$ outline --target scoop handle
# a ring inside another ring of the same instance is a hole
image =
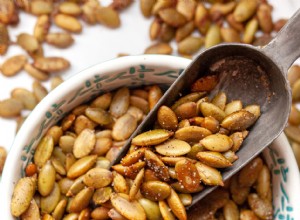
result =
[[[298,9],[296,13],[289,19],[287,23],[280,31],[277,35],[269,44],[262,48],[262,51],[276,63],[280,67],[282,72],[286,75],[288,69],[293,63],[296,59],[300,57],[300,9]]]

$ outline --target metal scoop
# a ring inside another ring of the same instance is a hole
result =
[[[242,100],[243,104],[259,104],[261,108],[261,115],[254,126],[250,130],[249,135],[243,143],[242,147],[237,153],[239,159],[235,161],[232,167],[226,169],[221,173],[225,181],[238,171],[272,142],[283,130],[287,122],[291,104],[291,93],[289,84],[286,76],[288,69],[292,64],[300,55],[300,10],[298,10],[272,41],[267,45],[261,48],[243,44],[222,44],[211,48],[203,52],[195,58],[192,62],[182,73],[166,92],[158,103],[131,137],[127,144],[115,162],[120,162],[121,158],[125,155],[130,145],[131,139],[138,134],[152,129],[159,107],[163,105],[171,106],[178,98],[180,94],[185,94],[189,91],[191,84],[201,77],[210,73],[219,74],[220,81],[213,92],[209,95],[213,96],[219,91],[225,92],[229,101],[237,99]],[[217,187],[206,187],[201,193],[194,194],[192,206]]]

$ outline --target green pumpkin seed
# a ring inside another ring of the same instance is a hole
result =
[[[160,213],[159,205],[157,203],[145,198],[139,198],[138,201],[145,211],[147,219],[152,220],[160,220],[162,219],[161,212]]]

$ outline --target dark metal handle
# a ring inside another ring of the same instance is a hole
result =
[[[286,74],[288,69],[299,56],[300,58],[300,9],[298,9],[296,13],[292,16],[286,24],[272,41],[261,50],[276,63],[280,67],[282,72]]]

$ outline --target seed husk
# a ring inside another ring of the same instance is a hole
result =
[[[233,13],[234,17],[237,22],[243,22],[249,19],[255,12],[258,4],[256,0],[241,0],[237,5]]]
[[[33,36],[38,40],[38,42],[42,43],[44,40],[46,35],[47,35],[50,25],[50,19],[48,15],[43,15],[39,16],[35,25],[34,30]]]
[[[160,17],[164,22],[173,27],[179,27],[185,24],[186,22],[186,18],[179,12],[174,8],[164,8],[166,9],[161,9],[158,13]]]
[[[97,20],[99,23],[111,28],[115,28],[119,27],[121,23],[118,12],[113,9],[114,8],[108,7],[101,7],[97,9],[97,13],[96,16]]]
[[[33,66],[42,71],[49,72],[59,72],[67,69],[71,66],[70,65],[69,61],[61,57],[40,57],[36,59],[35,58],[33,65]]]
[[[19,116],[24,107],[23,103],[16,99],[10,98],[0,101],[0,116],[6,118],[14,117]]]
[[[233,164],[231,162],[224,157],[221,153],[217,152],[203,151],[205,152],[199,152],[197,153],[197,157],[199,160],[201,162],[209,166],[216,168],[224,168],[229,167]]]
[[[63,14],[56,14],[54,18],[54,23],[59,27],[67,31],[69,31],[75,33],[80,33],[82,30],[82,26],[80,22],[76,18],[69,15]]]
[[[233,131],[237,131],[237,130],[241,131],[245,130],[249,127],[255,122],[256,118],[253,114],[248,111],[244,110],[240,110],[232,113],[226,116],[222,122],[221,121],[221,126],[229,130]]]
[[[144,197],[152,201],[160,201],[165,199],[170,196],[171,191],[171,187],[166,183],[159,181],[146,181],[148,182],[144,182],[141,186],[141,192]]]
[[[196,126],[187,126],[189,127],[184,127],[177,130],[175,133],[174,137],[177,139],[188,142],[197,142],[204,138],[205,137],[211,134],[211,132],[205,128],[200,127]]]
[[[33,36],[29,34],[25,33],[21,33],[23,34],[19,34],[17,38],[17,44],[21,46],[25,51],[30,52],[34,52],[38,50],[39,46],[38,40]]]
[[[204,42],[203,38],[199,37],[190,36],[185,38],[178,43],[178,52],[181,54],[186,54],[191,55],[197,52],[201,47],[204,43]]]
[[[226,135],[220,134],[213,134],[203,138],[200,142],[205,148],[211,151],[220,152],[224,152],[228,150],[232,147],[233,143],[232,139]]]
[[[67,33],[50,33],[45,36],[45,40],[47,43],[59,48],[66,48],[70,46],[74,43],[74,40],[71,34]]]
[[[164,54],[168,55],[172,53],[173,50],[171,46],[167,43],[155,43],[151,45],[145,49],[144,53],[147,54]]]
[[[136,220],[146,220],[146,214],[143,208],[136,200],[130,201],[128,196],[126,194],[118,193],[113,193],[110,200],[114,208],[123,216],[129,219]]]
[[[92,198],[94,191],[95,190],[91,187],[87,187],[87,188],[82,189],[74,198],[71,202],[70,206],[69,208],[70,212],[80,212],[88,206],[91,198]]]
[[[173,135],[173,132],[167,130],[161,129],[154,129],[156,130],[151,130],[138,135],[132,139],[132,144],[139,146],[144,146],[155,145],[159,144],[163,142]]]
[[[16,74],[22,70],[24,66],[27,61],[27,57],[24,55],[17,55],[8,59],[3,63],[1,67],[1,71],[4,76],[8,76],[8,77],[16,75]]]
[[[48,73],[44,72],[40,70],[39,70],[32,65],[33,64],[27,63],[24,66],[24,70],[30,75],[36,79],[41,81],[45,81],[45,80],[49,79],[49,77]]]
[[[70,168],[67,173],[67,177],[73,179],[82,175],[88,171],[95,163],[97,159],[97,155],[88,155],[90,156],[86,156],[76,161]]]
[[[115,121],[115,123],[113,126],[112,133],[112,137],[117,141],[123,141],[129,138],[131,135],[135,130],[137,126],[137,121],[135,117],[128,113],[126,113]],[[124,129],[125,128],[127,129]]]
[[[55,208],[59,202],[60,200],[60,189],[57,183],[55,183],[53,189],[49,195],[45,197],[41,197],[41,211],[42,213],[46,213],[50,214]]]
[[[111,102],[110,106],[109,111],[111,115],[117,118],[125,114],[128,109],[130,102],[130,93],[128,88],[124,87],[118,89],[114,95]]]
[[[191,150],[191,146],[186,142],[181,140],[173,139],[170,140],[159,145],[155,146],[156,151],[160,154],[166,156],[179,156],[187,154]]]
[[[36,176],[32,176],[34,177],[26,177],[22,178],[19,180],[14,188],[12,199],[10,206],[11,212],[13,216],[18,217],[27,210],[31,203],[31,201],[35,192],[36,184]]]
[[[84,178],[83,180],[86,185],[90,187],[97,188],[95,189],[101,188],[107,186],[111,183],[113,179],[112,174],[109,170],[102,168],[96,167],[98,168],[93,168],[88,171],[84,176]]]
[[[63,13],[64,14],[75,16],[77,16],[81,14],[82,10],[80,6],[74,2],[63,2],[59,4],[58,8],[59,12]]]
[[[1,34],[0,43],[0,55],[4,55],[6,52],[9,46],[9,36],[8,31],[6,25],[5,25],[1,23],[0,24],[0,36]]]
[[[18,100],[22,102],[24,107],[29,110],[32,110],[37,105],[37,101],[33,93],[27,90],[28,89],[20,88],[16,88],[11,91],[11,97]]]

